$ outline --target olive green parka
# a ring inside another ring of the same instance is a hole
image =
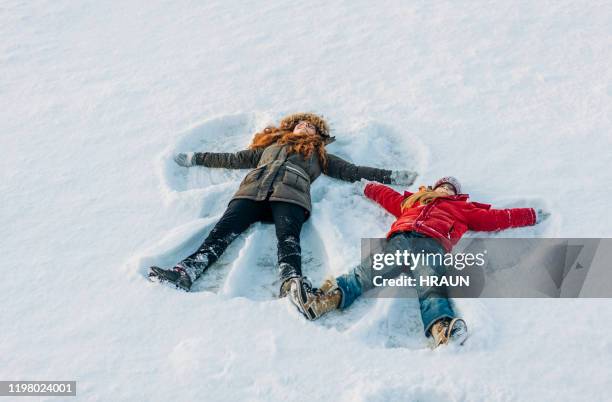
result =
[[[287,154],[287,145],[272,144],[264,149],[250,149],[232,153],[213,153],[209,152],[195,153],[195,164],[213,168],[252,169],[243,180],[232,199],[249,199],[257,201],[262,201],[267,199],[271,201],[282,201],[300,205],[310,213],[312,208],[310,190],[310,186],[322,173],[334,178],[350,182],[358,181],[362,178],[387,184],[391,182],[391,171],[387,170],[363,166],[358,166],[332,154],[327,153],[327,169],[324,171],[315,152],[308,159],[299,153]]]

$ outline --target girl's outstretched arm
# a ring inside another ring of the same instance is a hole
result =
[[[379,204],[394,216],[399,217],[401,214],[401,204],[404,198],[402,195],[393,189],[382,184],[376,183],[369,183],[365,186],[364,193],[366,196]]]
[[[480,231],[496,231],[516,227],[530,226],[536,224],[536,211],[532,208],[491,209],[476,206],[470,203],[470,207],[465,213],[466,218],[469,230]]]
[[[327,175],[344,181],[353,182],[363,179],[389,184],[411,185],[418,174],[410,171],[395,171],[365,166],[356,165],[337,156],[332,154],[327,154]]]
[[[335,155],[327,153],[327,170],[326,174],[330,176],[344,181],[353,182],[358,181],[363,178],[367,180],[376,181],[383,183],[391,183],[391,177],[392,171],[390,170],[376,168],[364,166],[359,166],[345,160]]]
[[[233,153],[194,152],[188,153],[179,153],[174,158],[178,165],[188,167],[197,165],[214,168],[243,169],[256,168],[264,149],[259,149],[253,150],[249,149]]]

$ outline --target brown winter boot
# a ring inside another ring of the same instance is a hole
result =
[[[460,345],[463,345],[467,337],[467,326],[464,320],[459,318],[450,319],[448,318],[442,318],[434,323],[430,329],[430,333],[433,338],[434,348],[444,344],[448,344],[451,341]]]
[[[335,290],[339,290],[335,279],[336,278],[330,277],[326,279],[325,280],[319,289],[322,291],[320,292],[326,293],[331,292]]]
[[[323,283],[319,289],[319,294],[314,299],[311,304],[311,308],[315,311],[317,318],[325,314],[338,308],[341,301],[341,292],[338,287],[334,278],[328,278]]]
[[[329,312],[338,308],[342,294],[336,283],[335,279],[331,278],[324,281],[320,288],[308,295],[308,300],[304,303],[305,309],[309,311],[309,319],[314,320]]]
[[[290,300],[307,319],[311,320],[315,320],[326,313],[335,309],[340,305],[341,293],[333,283],[326,283],[330,280],[326,281],[321,289],[312,288],[309,282],[304,278],[295,278],[288,280],[288,285],[287,294]]]

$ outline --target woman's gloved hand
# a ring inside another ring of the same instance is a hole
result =
[[[536,224],[538,224],[550,217],[551,214],[548,212],[540,208],[536,209]]]
[[[358,195],[364,195],[364,191],[367,184],[372,183],[371,181],[362,178],[361,180],[353,183],[352,186],[352,193]]]
[[[195,165],[195,154],[194,152],[191,152],[187,153],[179,153],[174,156],[174,159],[177,164],[184,167],[190,167]]]
[[[413,184],[418,175],[417,173],[412,171],[406,170],[398,170],[396,171],[392,171],[391,178],[391,184],[401,185],[408,186]]]

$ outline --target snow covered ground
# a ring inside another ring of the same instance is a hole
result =
[[[564,237],[612,237],[610,202],[612,127],[612,3],[605,1],[476,1],[460,5],[455,2],[348,1],[276,2],[232,1],[2,1],[0,5],[0,243],[3,280],[0,285],[0,380],[78,380],[78,401],[247,400],[438,401],[606,400],[612,391],[611,300],[456,300],[473,333],[465,346],[430,350],[421,332],[416,300],[362,299],[350,309],[313,323],[303,320],[285,300],[276,300],[274,235],[272,226],[258,224],[240,237],[189,294],[149,284],[143,274],[150,263],[170,265],[196,247],[223,210],[244,172],[178,167],[171,160],[172,152],[188,150],[234,151],[246,147],[253,132],[289,112],[314,111],[329,117],[338,139],[329,150],[361,164],[419,170],[419,185],[450,173],[460,178],[473,199],[501,206],[543,206],[554,214],[544,225],[512,231],[508,235]],[[359,258],[359,238],[382,236],[392,220],[377,206],[352,194],[349,185],[322,176],[313,186],[314,214],[303,230],[304,271],[315,280],[348,270]]]

